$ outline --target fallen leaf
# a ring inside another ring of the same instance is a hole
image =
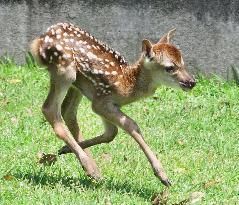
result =
[[[184,205],[189,204],[187,203],[191,200],[187,199],[185,199],[183,200],[178,203],[174,203],[171,205]]]
[[[38,153],[40,158],[39,162],[39,163],[44,165],[45,166],[49,166],[53,164],[57,161],[57,158],[55,154],[44,154],[43,152],[41,157],[40,157],[40,153]]]
[[[184,141],[180,139],[177,141],[179,145],[184,145]]]
[[[209,180],[209,181],[204,183],[204,188],[206,189],[210,187],[214,186],[219,183],[219,180],[211,179],[213,180]]]
[[[151,198],[151,204],[154,205],[166,205],[168,200],[169,194],[168,190],[167,189],[165,190],[159,194],[157,193],[153,194],[153,196]]]
[[[3,106],[5,106],[11,102],[9,100],[5,98],[5,99],[2,100],[0,104]]]
[[[8,181],[13,180],[15,177],[9,174],[5,175],[4,174],[3,178]]]
[[[144,107],[143,110],[145,113],[148,113],[148,108],[146,107]]]
[[[200,201],[205,197],[205,193],[201,192],[193,192],[192,194],[191,192],[190,199],[191,204],[193,204]]]
[[[187,169],[178,167],[174,169],[174,172],[177,173],[185,173],[187,171],[185,170]]]
[[[33,116],[33,112],[32,109],[28,108],[26,110],[29,116]]]
[[[15,126],[18,122],[18,119],[16,117],[12,117],[11,120],[11,121]]]
[[[40,160],[45,154],[42,152],[38,152],[37,154],[37,158]]]
[[[112,159],[111,155],[107,153],[103,153],[101,156],[102,160],[106,162],[110,162]]]
[[[12,79],[7,81],[10,83],[13,84],[21,83],[21,79]]]
[[[105,205],[112,205],[111,201],[109,200],[111,199],[105,199]]]

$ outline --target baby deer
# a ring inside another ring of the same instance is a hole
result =
[[[53,128],[56,135],[67,144],[59,150],[59,154],[64,154],[72,152],[76,155],[88,176],[97,179],[100,177],[100,173],[90,153],[86,148],[102,143],[109,143],[114,139],[118,131],[117,126],[121,128],[134,138],[148,159],[152,167],[155,174],[161,181],[164,185],[169,186],[170,182],[167,177],[160,162],[145,141],[137,124],[120,109],[123,105],[139,100],[140,98],[152,95],[160,85],[168,85],[174,87],[180,87],[185,90],[192,89],[195,85],[195,79],[187,73],[181,53],[170,41],[175,29],[170,31],[155,44],[146,39],[142,43],[142,54],[138,61],[133,65],[129,65],[120,54],[99,41],[93,36],[81,29],[71,24],[65,23],[59,23],[52,26],[43,34],[32,42],[31,47],[31,51],[35,59],[41,64],[47,67],[50,74],[50,88],[48,96],[42,107],[43,114]],[[101,117],[106,131],[101,135],[91,139],[83,141],[83,138],[77,123],[77,108],[83,94],[92,102],[92,110]]]

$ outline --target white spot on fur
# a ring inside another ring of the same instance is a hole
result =
[[[62,30],[61,29],[57,29],[56,32],[56,34],[61,34]]]
[[[58,44],[57,43],[56,48],[59,52],[60,51],[64,48],[60,45]]]
[[[58,39],[61,39],[61,35],[57,34],[59,35],[56,35],[57,40]]]
[[[89,59],[93,59],[97,58],[97,56],[91,52],[89,52],[86,54]]]
[[[113,75],[117,75],[118,73],[116,71],[112,71],[111,74]]]
[[[46,35],[44,41],[46,43],[48,43],[49,39],[49,37],[50,36]]]
[[[110,62],[110,64],[111,66],[115,66],[115,63],[114,62]]]
[[[79,49],[81,53],[85,53],[85,49],[81,48],[79,48]]]
[[[66,43],[69,42],[69,39],[65,38],[62,40],[66,42]]]
[[[94,74],[98,74],[99,73],[97,69],[93,69],[92,72]]]
[[[65,46],[66,51],[67,50],[71,50],[72,49],[68,46]]]

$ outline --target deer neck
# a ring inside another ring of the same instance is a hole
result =
[[[152,73],[151,69],[147,68],[146,61],[145,63],[145,59],[142,55],[141,57],[137,62],[133,64],[128,66],[127,71],[127,78],[129,78],[131,82],[131,96],[138,98],[149,96],[153,94],[156,90],[158,86],[155,82]]]

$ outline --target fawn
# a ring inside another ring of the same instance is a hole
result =
[[[64,154],[73,152],[79,160],[87,175],[95,179],[100,178],[100,173],[95,162],[87,148],[94,145],[111,142],[116,137],[118,130],[117,126],[121,128],[134,138],[148,159],[153,169],[154,173],[164,185],[169,186],[170,182],[167,177],[159,160],[146,143],[137,124],[129,117],[120,110],[121,106],[139,100],[140,98],[152,95],[159,86],[163,84],[174,87],[180,87],[185,90],[192,89],[195,85],[195,79],[189,75],[185,69],[185,65],[181,53],[170,41],[176,29],[171,30],[165,35],[155,45],[146,39],[142,41],[142,54],[138,61],[133,65],[129,65],[120,54],[107,46],[85,31],[80,28],[68,23],[59,23],[50,27],[47,31],[31,43],[31,52],[35,59],[42,65],[46,66],[50,74],[50,89],[46,100],[43,105],[42,110],[43,114],[53,128],[56,135],[67,144],[59,150],[59,154]],[[77,108],[83,95],[87,97],[92,103],[92,110],[101,117],[105,128],[104,134],[84,141],[77,122]]]

